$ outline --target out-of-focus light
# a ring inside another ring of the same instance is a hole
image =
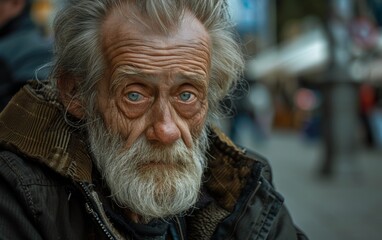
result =
[[[294,98],[295,104],[299,109],[306,111],[311,111],[315,109],[319,106],[319,102],[318,98],[315,93],[315,92],[309,89],[305,88],[302,88],[298,90],[297,91]]]
[[[359,81],[361,81],[368,77],[369,71],[369,66],[367,66],[363,63],[360,61],[355,61],[351,63],[350,68],[350,74],[354,80]]]
[[[294,44],[282,50],[280,55],[281,59],[281,67],[283,71],[291,74],[295,74],[310,70],[321,66],[327,61],[328,57],[328,46],[327,42],[316,33],[306,38],[294,43]]]
[[[291,43],[284,44],[279,48],[273,48],[256,56],[251,60],[248,61],[246,71],[248,76],[255,79],[262,78],[277,73],[284,73],[293,75],[320,69],[325,66],[329,58],[329,46],[324,34],[321,30],[314,30],[308,33],[307,33]]]

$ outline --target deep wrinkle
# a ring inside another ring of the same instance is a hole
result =
[[[158,85],[157,77],[153,74],[147,74],[139,71],[139,69],[129,67],[128,70],[120,69],[116,70],[114,79],[111,83],[110,91],[115,92],[119,88],[123,88],[130,84],[135,83],[140,83],[143,85]],[[180,72],[168,77],[175,79],[174,80],[174,83],[179,86],[185,84],[190,84],[194,86],[199,89],[202,94],[203,92],[203,97],[206,97],[208,85],[208,81],[207,76],[198,74],[197,73],[185,74]]]
[[[191,14],[184,14],[184,18],[179,25],[170,35],[158,33],[138,24],[133,25],[127,21],[121,21],[121,16],[117,14],[111,14],[104,24],[102,31],[103,36],[102,41],[105,59],[107,67],[104,79],[99,82],[98,90],[99,94],[98,106],[106,126],[111,132],[119,134],[126,142],[127,149],[143,134],[151,143],[158,145],[171,145],[180,139],[191,149],[194,137],[199,134],[204,124],[207,115],[208,105],[207,95],[211,64],[210,39],[203,25]],[[190,101],[184,101],[179,97],[183,92],[191,95]],[[134,101],[126,96],[130,93],[137,94],[139,101]],[[111,24],[117,28],[107,27]]]
[[[150,107],[153,103],[159,99],[165,99],[172,105],[178,108],[176,105],[181,105],[182,109],[178,109],[178,112],[186,118],[190,118],[194,112],[191,114],[187,114],[186,110],[192,111],[192,107],[197,99],[204,99],[207,94],[207,86],[205,81],[199,80],[192,80],[176,77],[168,77],[174,79],[170,84],[164,84],[159,82],[155,77],[149,74],[147,78],[137,77],[133,75],[121,82],[124,85],[115,87],[123,92],[117,93],[117,96],[121,96],[122,100],[127,98],[128,93],[133,92],[140,94],[142,98],[141,101],[134,102],[130,102],[131,105],[139,106],[142,108]],[[179,99],[179,95],[186,92],[191,94],[190,101],[185,102]],[[131,115],[126,117],[132,118]],[[133,111],[133,108],[129,109]],[[146,99],[149,101],[144,101]]]
[[[138,69],[142,68],[143,66],[147,67],[146,71],[152,71],[171,68],[172,66],[176,66],[187,71],[202,69],[202,71],[198,70],[200,74],[206,73],[210,64],[206,61],[209,59],[209,53],[207,48],[201,46],[205,44],[199,44],[191,43],[187,46],[182,45],[163,48],[150,46],[150,47],[140,42],[140,44],[130,44],[106,50],[106,58],[111,60],[111,65],[116,66],[110,71],[114,72],[119,67],[125,65]],[[186,65],[182,66],[179,65],[179,60],[185,61]],[[123,61],[123,57],[128,57],[131,62]],[[193,60],[188,60],[187,58],[191,59]]]

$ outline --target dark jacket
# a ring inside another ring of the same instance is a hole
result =
[[[30,8],[29,3],[21,15],[13,19],[0,29],[0,111],[4,108],[6,104],[10,99],[27,81],[36,77],[39,79],[46,79],[50,70],[49,67],[40,68],[52,60],[52,46],[51,42],[44,38],[38,28],[32,21],[29,12]]]
[[[86,134],[80,129],[70,126],[65,122],[61,105],[56,100],[54,95],[40,89],[41,85],[34,83],[23,88],[11,101],[0,116],[0,198],[0,235],[2,239],[135,239],[134,230],[130,233],[125,229],[131,227],[127,220],[122,219],[127,225],[119,224],[117,208],[111,208],[99,186],[99,180],[93,167],[90,155],[87,149]],[[296,229],[283,203],[283,199],[274,189],[271,184],[271,175],[269,166],[265,159],[255,154],[250,155],[232,144],[229,139],[215,129],[210,131],[210,146],[208,154],[208,166],[200,200],[195,208],[184,216],[178,216],[170,220],[169,235],[174,239],[291,239],[307,239],[302,233]]]

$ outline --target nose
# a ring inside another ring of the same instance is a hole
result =
[[[168,108],[164,109],[163,108],[155,114],[153,114],[152,125],[147,129],[146,136],[148,140],[166,145],[170,145],[174,143],[181,138],[181,132],[172,115]]]

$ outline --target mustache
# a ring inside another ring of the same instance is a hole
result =
[[[147,141],[144,137],[140,137],[130,148],[125,151],[129,151],[129,155],[134,158],[139,159],[142,164],[153,163],[165,163],[169,164],[178,163],[185,163],[190,162],[190,158],[193,154],[193,149],[187,148],[183,141],[179,140],[172,145],[166,147],[154,145]]]
[[[140,136],[130,147],[126,148],[124,139],[116,134],[109,134],[103,125],[95,120],[88,129],[90,147],[93,153],[94,161],[103,178],[110,189],[110,196],[116,204],[124,208],[128,208],[132,211],[148,219],[160,217],[160,218],[180,213],[190,208],[198,199],[200,187],[205,165],[205,149],[208,144],[207,134],[204,130],[194,141],[192,147],[187,147],[183,141],[179,140],[173,144],[168,146],[159,145],[147,140],[144,135]],[[157,163],[150,165],[144,165],[150,163]]]

